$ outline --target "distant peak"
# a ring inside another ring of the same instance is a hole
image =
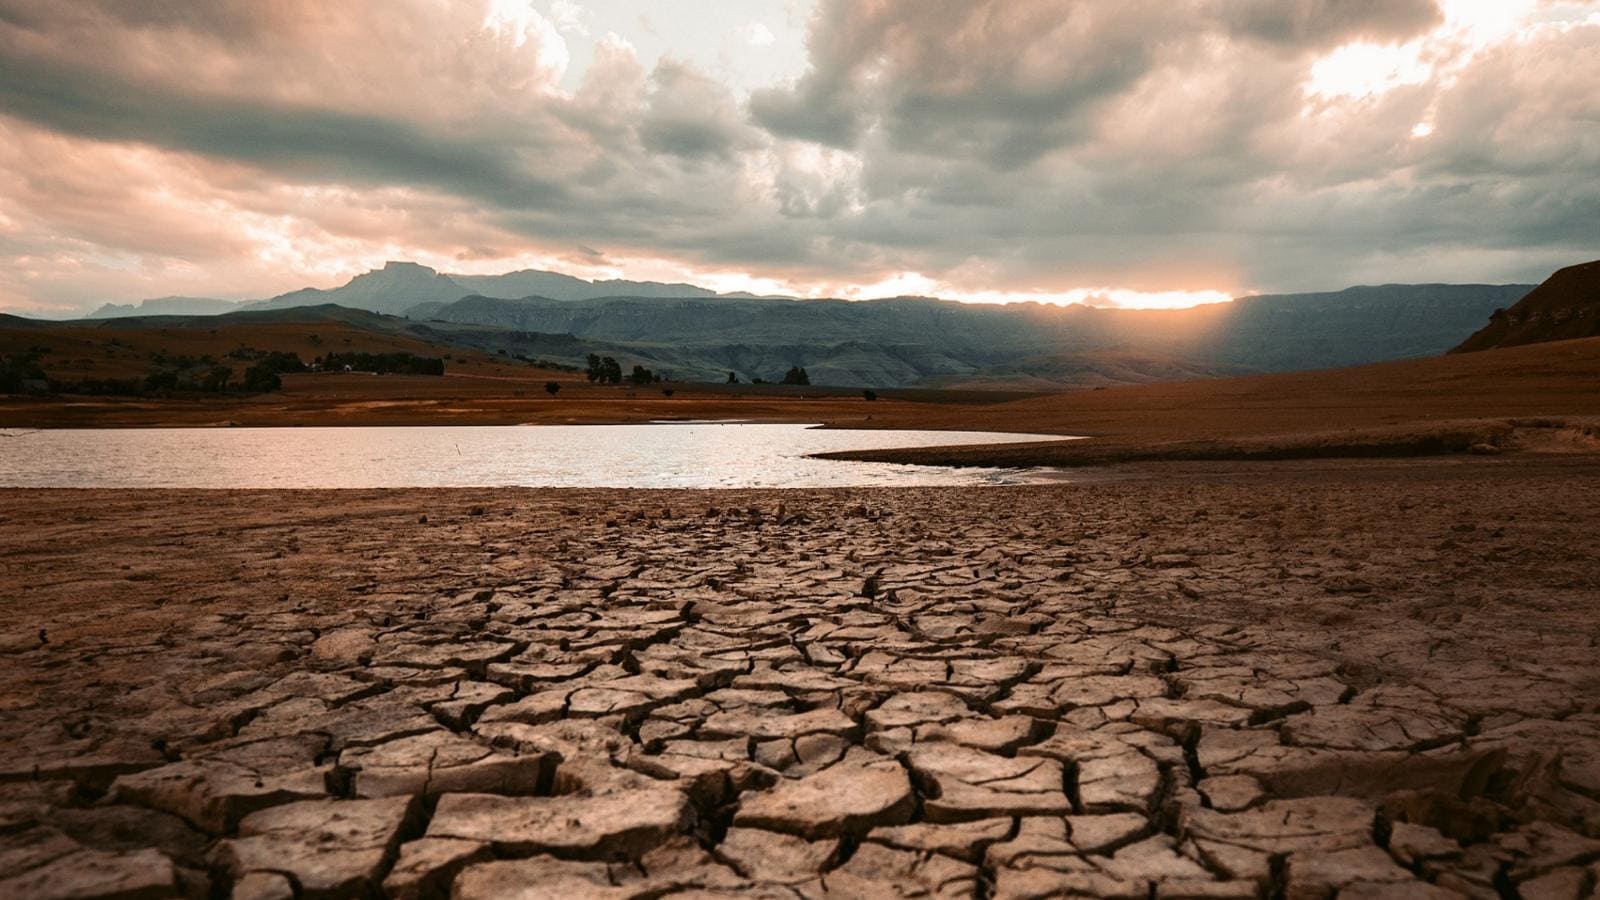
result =
[[[386,262],[381,270],[374,270],[394,274],[414,274],[437,275],[437,271],[427,266],[411,261],[391,261]]]

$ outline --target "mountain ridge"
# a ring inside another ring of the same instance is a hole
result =
[[[231,314],[304,309],[327,305],[396,318],[383,329],[424,326],[446,340],[489,352],[557,359],[572,365],[592,351],[686,380],[775,379],[792,366],[805,367],[816,384],[871,386],[998,384],[1075,387],[1344,366],[1442,353],[1461,342],[1494,311],[1519,301],[1533,285],[1364,284],[1332,292],[1256,295],[1178,310],[1148,310],[1039,303],[975,304],[920,296],[851,300],[735,296],[687,284],[584,279],[527,269],[496,276],[449,275],[418,263],[393,261],[331,289],[308,288],[229,308]],[[470,285],[504,295],[535,287],[558,295],[497,296],[467,289]]]
[[[1527,344],[1600,336],[1600,259],[1561,268],[1510,307],[1493,312],[1488,323],[1450,351],[1468,352]]]

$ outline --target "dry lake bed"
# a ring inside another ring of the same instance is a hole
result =
[[[1196,464],[1113,471],[1104,481],[1044,486],[737,491],[503,490],[232,491],[0,490],[0,897],[792,898],[819,897],[1585,897],[1600,873],[1600,461],[1522,458],[1375,463]]]

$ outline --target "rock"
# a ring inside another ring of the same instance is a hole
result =
[[[1225,775],[1203,779],[1196,788],[1210,801],[1210,807],[1222,812],[1235,812],[1249,808],[1264,799],[1266,795],[1257,779],[1247,775]]]
[[[650,789],[589,796],[573,795],[550,797],[504,797],[487,794],[455,793],[441,795],[427,831],[428,838],[448,838],[492,844],[498,851],[520,855],[556,853],[568,858],[632,859],[665,841],[670,836],[687,831],[694,817],[684,793],[668,788]]]
[[[959,698],[949,693],[928,691],[896,694],[866,714],[866,722],[873,730],[881,730],[950,721],[970,715],[969,707]]]
[[[311,646],[311,656],[315,659],[345,665],[363,664],[371,659],[378,646],[367,631],[360,629],[342,629],[322,635]]]
[[[216,835],[230,832],[246,815],[272,806],[327,796],[332,767],[315,761],[327,742],[318,735],[301,735],[250,742],[221,749],[210,754],[119,777],[111,787],[114,798],[176,814],[202,830]]]
[[[730,828],[716,848],[717,854],[744,876],[758,882],[792,884],[814,879],[832,865],[839,852],[839,842],[835,840],[808,841],[799,837],[751,828]]]
[[[1345,889],[1353,885],[1414,884],[1418,881],[1414,874],[1400,867],[1389,854],[1373,845],[1325,852],[1299,852],[1290,854],[1287,861],[1287,897],[1297,899],[1342,896]]]
[[[1064,773],[1061,763],[1053,759],[1034,757],[1007,758],[966,747],[932,745],[921,745],[909,754],[909,765],[921,784],[925,785],[924,814],[930,822],[957,822],[1001,816],[1038,815],[1065,815],[1071,811],[1071,804],[1064,791]]]
[[[0,897],[34,900],[87,900],[92,897],[110,900],[160,900],[181,896],[183,889],[173,862],[157,850],[151,849],[120,853],[88,849],[63,838],[57,849],[26,859],[8,849],[0,850]]]
[[[1270,858],[1301,852],[1308,861],[1323,857],[1334,858],[1342,865],[1367,868],[1376,857],[1361,853],[1350,857],[1333,857],[1343,851],[1375,848],[1372,838],[1375,813],[1371,807],[1354,799],[1327,797],[1286,800],[1275,800],[1246,811],[1227,813],[1195,808],[1186,810],[1183,830],[1214,866],[1233,878],[1259,880],[1270,877]],[[1305,877],[1310,880],[1326,878],[1329,870],[1313,867]]]
[[[816,734],[848,736],[859,732],[856,722],[835,709],[827,708],[792,714],[770,713],[766,711],[747,710],[713,714],[703,723],[699,733],[708,738],[750,737],[758,740],[793,739]]]
[[[1084,808],[1091,811],[1112,811],[1121,809],[1146,810],[1152,806],[1160,788],[1160,771],[1155,761],[1140,751],[1138,747],[1120,740],[1116,735],[1063,726],[1047,740],[1019,749],[1018,757],[1045,757],[1075,766],[1078,795]]]
[[[235,882],[229,896],[231,900],[295,900],[296,896],[293,883],[285,876],[279,872],[259,871],[245,874]]]
[[[787,833],[810,839],[856,834],[874,826],[902,824],[909,821],[915,802],[905,769],[891,759],[863,762],[846,761],[800,779],[784,780],[770,790],[747,792],[740,796],[733,822],[737,825]]]
[[[1005,754],[1013,753],[1018,747],[1036,740],[1040,735],[1041,729],[1037,720],[1024,716],[1009,716],[996,719],[961,719],[946,723],[936,723],[915,729],[915,739],[920,742],[949,742],[991,752]]]
[[[843,897],[907,898],[967,898],[975,896],[980,874],[975,866],[936,854],[921,854],[868,843],[861,845],[845,864],[828,873],[826,881],[829,895]]]
[[[892,827],[875,828],[867,835],[866,840],[893,848],[924,853],[937,853],[972,863],[979,863],[987,846],[1005,838],[1012,831],[1013,821],[1009,818],[993,818],[960,823],[941,824],[937,825],[925,823]]]
[[[509,795],[529,795],[537,792],[553,774],[556,755],[546,752],[520,752],[498,749],[449,732],[435,731],[368,747],[350,749],[341,755],[341,764],[354,772],[354,790],[357,797],[379,797],[417,794],[428,797],[450,792],[491,792]]]
[[[436,838],[422,838],[401,845],[398,859],[383,882],[384,894],[391,900],[444,900],[450,895],[450,887],[458,872],[469,865],[491,859],[490,847],[483,842]]]
[[[1119,846],[1129,843],[1152,828],[1150,820],[1142,815],[1134,813],[1113,813],[1104,815],[1091,815],[1071,816],[1067,818],[1067,836],[1073,846],[1085,854],[1106,853]]]
[[[208,839],[177,816],[136,806],[111,804],[82,808],[57,809],[48,815],[49,822],[77,842],[96,849],[129,852],[150,848],[158,849],[181,865],[196,869],[205,867]]]
[[[530,859],[479,863],[465,868],[456,878],[451,900],[643,900],[654,895],[646,885],[626,886],[614,884],[612,868],[605,863],[560,860],[547,856],[540,856]]]
[[[284,873],[291,877],[301,898],[355,897],[376,889],[389,860],[397,850],[403,832],[412,825],[421,807],[418,799],[408,796],[365,800],[323,800],[294,803],[253,813],[240,823],[238,837],[222,841],[215,852],[217,864],[237,879],[256,872]]]

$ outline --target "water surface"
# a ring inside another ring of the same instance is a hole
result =
[[[58,429],[9,433],[0,440],[0,487],[151,488],[368,488],[493,486],[692,488],[1006,484],[1041,480],[1041,473],[1022,470],[935,467],[811,459],[806,455],[830,451],[1051,440],[1048,436],[986,432],[835,430],[793,424],[697,423],[613,425],[152,429]]]

